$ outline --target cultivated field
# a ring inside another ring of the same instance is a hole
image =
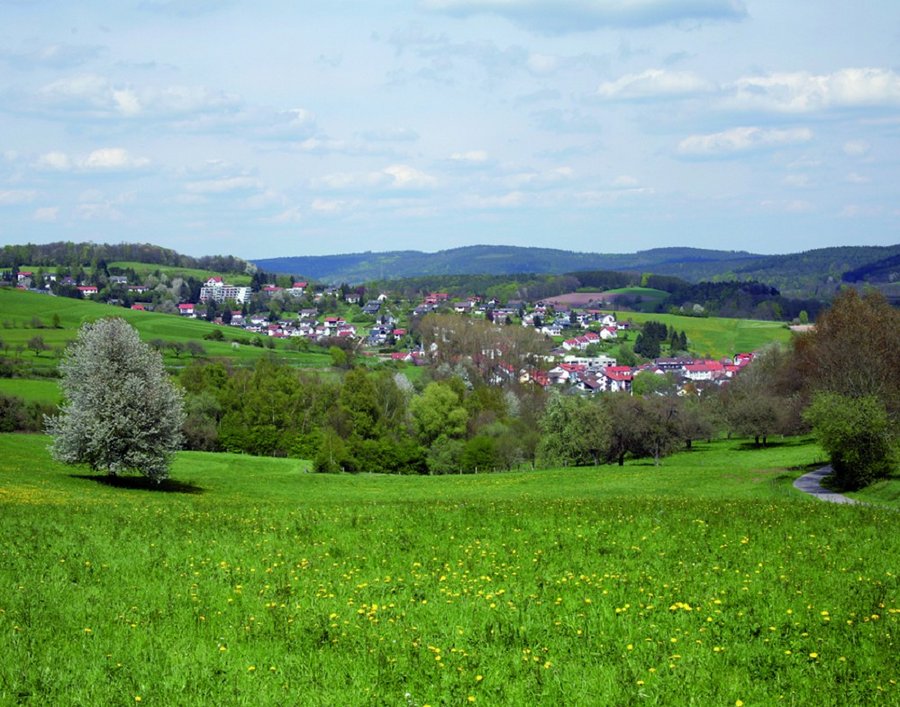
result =
[[[791,480],[823,457],[816,446],[802,439],[764,450],[745,449],[740,442],[720,442],[666,459],[664,465],[442,477],[326,476],[309,474],[306,462],[194,453],[180,454],[166,492],[104,483],[49,460],[42,437],[0,434],[0,655],[0,704],[237,704],[394,705],[543,704],[850,705],[900,703],[897,633],[900,628],[900,515],[889,509],[824,505],[793,490]]]

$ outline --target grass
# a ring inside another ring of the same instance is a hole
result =
[[[722,441],[670,458],[659,468],[645,465],[448,477],[318,476],[302,461],[182,452],[173,467],[175,483],[156,493],[134,483],[113,485],[49,460],[44,436],[0,435],[0,530],[5,538],[0,560],[0,703],[93,704],[330,704],[450,705],[475,704],[889,704],[899,700],[896,635],[900,616],[896,560],[900,546],[900,515],[876,508],[825,505],[793,490],[791,480],[823,456],[812,442],[797,439],[762,451]]]
[[[47,403],[56,405],[61,402],[61,394],[57,379],[34,379],[12,378],[0,378],[0,393],[17,397],[29,402]]]
[[[44,295],[9,289],[0,289],[0,339],[10,348],[25,347],[29,339],[38,335],[58,353],[75,338],[82,323],[108,316],[118,316],[124,318],[138,330],[143,340],[161,339],[166,342],[178,342],[199,341],[204,347],[206,356],[231,359],[238,364],[251,364],[261,357],[273,353],[268,349],[250,345],[256,335],[234,328],[225,328],[205,321],[166,314],[133,310],[90,301]],[[331,357],[325,353],[288,351],[281,342],[274,351],[277,357],[289,364],[302,367],[323,367],[331,365]],[[38,369],[56,368],[57,359],[53,352],[45,352],[38,356],[25,349],[18,357]],[[188,355],[175,356],[171,351],[165,351],[166,366],[176,367],[185,366],[190,359]],[[51,325],[54,315],[59,316],[60,328],[33,328],[32,322],[36,317],[47,327]],[[214,331],[224,331],[227,340],[220,342],[204,340],[204,336]],[[231,339],[241,342],[237,347],[233,346]]]
[[[133,261],[115,261],[107,264],[110,269],[118,268],[123,270],[131,268],[143,279],[158,271],[170,278],[181,277],[185,279],[191,277],[204,282],[211,277],[222,277],[226,283],[238,286],[246,286],[250,284],[252,278],[249,274],[224,273],[201,269],[151,264]]]
[[[624,321],[630,319],[637,323],[649,321],[658,321],[686,333],[691,350],[701,355],[709,355],[713,357],[732,356],[736,353],[756,351],[774,342],[787,344],[793,335],[783,322],[713,317],[696,317],[667,314],[651,314],[636,312],[618,312],[617,317]]]

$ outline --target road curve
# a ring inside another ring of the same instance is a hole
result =
[[[833,472],[830,465],[803,475],[798,478],[794,481],[793,486],[799,490],[826,502],[849,504],[858,504],[858,501],[838,493],[833,492],[826,489],[821,486],[821,480]]]

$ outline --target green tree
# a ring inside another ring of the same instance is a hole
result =
[[[896,458],[896,439],[883,401],[874,396],[853,397],[830,392],[819,392],[804,415],[811,423],[820,443],[829,455],[836,483],[843,489],[852,490],[861,488],[880,478],[888,476],[893,470]]]
[[[414,428],[421,443],[430,447],[433,441],[442,435],[451,438],[460,438],[465,434],[468,415],[459,396],[447,382],[433,382],[428,384],[422,393],[411,400],[410,409]]]
[[[181,429],[184,419],[182,395],[166,374],[160,355],[141,341],[136,330],[121,318],[107,318],[83,325],[75,342],[68,348],[60,365],[61,381],[64,401],[59,414],[46,418],[46,429],[53,438],[50,448],[55,459],[70,464],[86,463],[94,470],[103,470],[112,475],[130,472],[140,473],[157,482],[168,477],[170,460],[182,441]]]

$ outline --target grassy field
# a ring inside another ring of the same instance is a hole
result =
[[[760,451],[725,441],[672,457],[659,468],[648,465],[448,477],[324,476],[310,474],[305,461],[180,453],[165,491],[149,491],[136,484],[111,485],[49,460],[44,436],[0,435],[0,588],[0,704],[184,704],[449,705],[564,704],[827,705],[896,704],[900,699],[898,654],[900,514],[886,509],[827,505],[796,493],[790,481],[823,456],[816,446],[802,439]]]
[[[619,312],[616,317],[624,322],[630,319],[637,323],[649,321],[658,321],[685,333],[688,338],[690,349],[701,355],[708,354],[713,357],[730,356],[740,352],[749,352],[758,350],[771,343],[788,343],[793,335],[783,322],[712,317],[695,317],[666,314],[651,314],[635,312]]]
[[[166,275],[170,278],[179,277],[186,278],[193,277],[197,280],[205,281],[212,277],[222,277],[226,283],[238,286],[248,286],[251,281],[251,276],[246,274],[224,273],[200,269],[160,265],[129,261],[115,261],[108,263],[108,268],[132,269],[140,276],[144,278],[158,271]]]
[[[83,300],[43,295],[16,290],[0,289],[0,338],[9,348],[24,347],[33,336],[41,336],[47,345],[59,352],[74,338],[82,324],[106,316],[119,316],[130,322],[140,333],[143,340],[161,339],[166,342],[179,342],[198,341],[203,345],[207,356],[229,358],[238,363],[251,363],[259,358],[270,354],[270,350],[250,345],[255,335],[234,328],[226,328],[204,321],[167,314],[139,311]],[[274,351],[278,357],[292,365],[306,367],[322,367],[330,365],[331,358],[325,353],[301,353],[286,350],[283,343]],[[51,351],[38,355],[26,350],[19,355],[37,368],[55,367],[57,360]],[[186,364],[190,357],[185,354],[177,356],[167,351],[165,355],[166,365],[175,367]],[[216,330],[224,331],[228,340],[220,342],[203,340],[204,335]],[[36,317],[47,327],[51,325],[54,315],[59,316],[60,328],[33,328],[33,321]],[[234,347],[231,338],[242,342]]]
[[[30,402],[57,404],[61,403],[61,395],[57,379],[34,379],[12,378],[0,378],[0,393],[17,397]]]

